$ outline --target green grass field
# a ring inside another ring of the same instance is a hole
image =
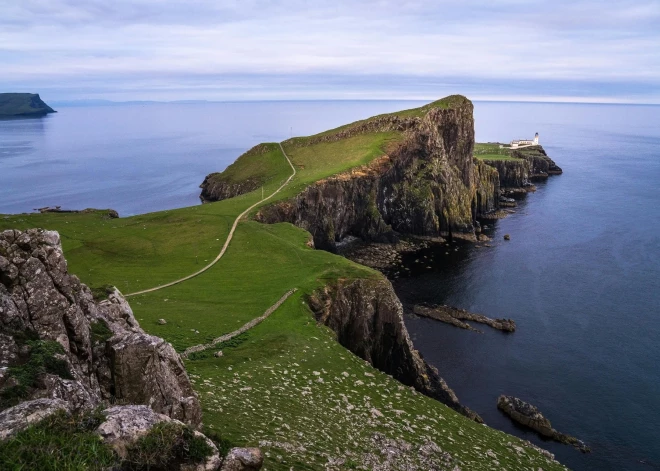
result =
[[[509,148],[500,148],[500,143],[476,143],[474,149],[474,156],[479,159],[484,160],[521,160],[511,156],[511,152]]]
[[[384,443],[374,438],[376,433],[388,440],[404,441],[412,447],[400,463],[419,468],[423,453],[432,442],[453,455],[462,470],[503,469],[514,470],[565,469],[533,450],[522,446],[519,439],[474,423],[441,404],[406,388],[341,347],[327,328],[317,325],[304,298],[332,280],[382,277],[379,273],[335,255],[307,247],[310,234],[289,224],[264,225],[253,221],[241,221],[226,255],[215,266],[192,280],[155,292],[130,298],[131,307],[144,330],[170,341],[178,351],[228,333],[261,314],[288,290],[299,288],[273,315],[245,334],[219,347],[225,355],[215,358],[212,350],[193,355],[185,362],[203,406],[205,425],[236,445],[259,445],[266,454],[265,470],[365,469],[357,466],[369,454],[377,463],[386,458],[379,452]],[[152,287],[194,272],[217,255],[235,216],[262,197],[260,189],[242,196],[211,204],[117,219],[105,219],[102,212],[86,214],[44,214],[0,216],[0,229],[40,227],[60,231],[70,271],[92,286],[114,284],[124,293]],[[299,173],[278,199],[293,196],[310,183],[369,162],[400,137],[393,133],[380,133],[311,146],[284,145]],[[278,187],[291,171],[283,155],[276,149],[261,156],[271,178],[264,181],[266,195]],[[232,169],[235,179],[262,170],[260,155],[253,155]],[[156,322],[161,318],[168,320],[164,326]]]

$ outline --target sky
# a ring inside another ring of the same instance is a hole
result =
[[[434,99],[457,92],[476,100],[660,103],[660,0],[483,1],[479,0],[331,0],[0,0],[0,91],[39,92],[46,101],[89,100],[133,101],[221,100],[402,99]]]

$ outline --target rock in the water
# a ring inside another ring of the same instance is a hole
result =
[[[3,440],[16,433],[52,415],[61,410],[69,412],[69,407],[67,403],[60,399],[37,399],[35,400],[22,402],[20,404],[0,412],[0,440]]]
[[[416,315],[437,320],[443,322],[465,329],[480,332],[464,321],[470,321],[485,324],[495,329],[507,332],[514,332],[516,328],[515,320],[503,318],[492,319],[483,315],[470,312],[466,310],[445,305],[415,305],[413,311]]]
[[[589,447],[583,442],[574,437],[559,432],[553,428],[550,421],[534,406],[516,397],[502,395],[498,397],[497,407],[510,417],[514,421],[520,424],[528,427],[543,436],[552,439],[561,443],[572,445],[583,452],[590,452]]]
[[[508,234],[506,234],[503,236],[504,240],[508,240],[506,241],[510,240],[510,235]]]
[[[221,471],[256,471],[260,470],[263,464],[264,456],[259,448],[232,448],[229,452],[224,461],[222,466]]]

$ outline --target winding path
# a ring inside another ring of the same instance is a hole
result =
[[[278,145],[292,170],[292,174],[288,178],[278,189],[268,196],[255,203],[238,215],[233,224],[226,240],[220,252],[214,260],[198,271],[192,274],[168,283],[144,290],[128,294],[124,294],[124,298],[153,292],[175,285],[193,278],[205,272],[217,263],[224,255],[233,237],[235,231],[240,220],[253,209],[262,203],[270,199],[282,190],[286,186],[287,186],[297,173],[295,168],[288,156],[285,152],[280,142]]]
[[[293,294],[297,291],[297,287],[285,293],[277,302],[266,310],[264,314],[250,321],[237,330],[219,337],[207,344],[201,344],[187,348],[181,355],[182,358],[187,358],[191,353],[200,352],[212,348],[221,343],[229,340],[243,333],[257,325],[267,318],[274,312]]]

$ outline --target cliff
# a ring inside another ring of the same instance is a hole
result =
[[[202,202],[220,201],[253,191],[277,175],[277,170],[275,161],[281,159],[278,154],[279,146],[271,144],[259,144],[241,155],[235,162],[222,172],[217,172],[207,175],[200,186],[202,190],[200,196]]]
[[[56,112],[44,102],[43,102],[38,94],[24,93],[0,93],[0,117],[15,116],[38,116]]]
[[[315,246],[322,249],[334,251],[336,242],[350,235],[373,241],[393,240],[398,233],[426,236],[454,236],[474,238],[475,222],[478,217],[496,209],[499,196],[499,181],[497,172],[491,167],[473,158],[474,128],[472,103],[464,97],[451,97],[450,105],[428,108],[420,117],[392,120],[397,129],[403,129],[403,138],[390,152],[366,166],[316,182],[308,187],[293,199],[264,208],[255,216],[262,222],[270,223],[287,221],[307,230],[313,235]],[[337,135],[323,136],[326,140],[339,138],[352,131],[348,128]],[[286,141],[284,146],[295,145],[295,141]]]
[[[414,348],[404,324],[402,305],[396,296],[390,283],[385,279],[370,280],[362,279],[346,281],[341,280],[314,293],[308,300],[317,320],[332,329],[336,334],[339,343],[380,370],[392,376],[405,385],[413,387],[420,392],[435,399],[439,400],[453,409],[479,422],[481,418],[474,412],[460,404],[455,394],[439,375],[437,370],[423,360],[419,353]]]
[[[528,148],[512,150],[508,159],[490,159],[486,158],[482,161],[487,165],[497,169],[501,188],[506,189],[522,188],[534,181],[545,180],[551,175],[557,175],[562,173],[562,169],[548,156],[542,146],[533,146]]]

